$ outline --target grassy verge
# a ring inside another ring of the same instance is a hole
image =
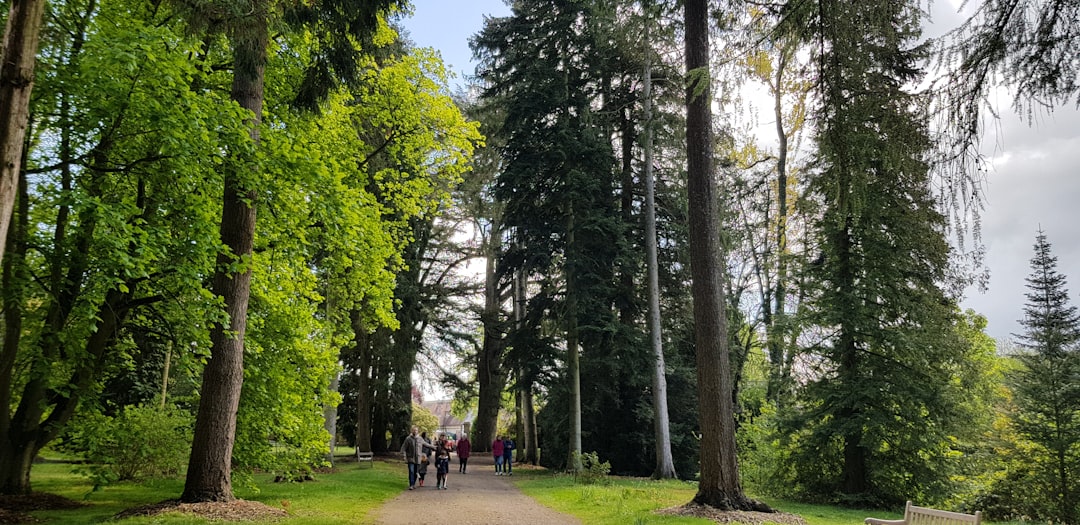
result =
[[[685,504],[693,498],[697,491],[696,484],[676,480],[655,481],[647,479],[610,477],[608,484],[577,485],[571,476],[554,474],[538,469],[515,468],[514,483],[526,494],[551,508],[576,517],[587,525],[653,524],[658,525],[711,525],[711,520],[655,514],[657,510]],[[903,513],[894,514],[863,510],[795,503],[769,498],[766,503],[780,511],[800,515],[811,525],[861,525],[867,516],[889,519],[900,519]]]
[[[289,517],[276,523],[291,525],[319,525],[352,524],[371,521],[368,514],[388,500],[400,494],[403,486],[403,468],[400,464],[375,461],[372,468],[359,468],[356,463],[341,463],[335,472],[317,475],[315,481],[300,483],[273,483],[271,475],[257,475],[254,480],[257,490],[238,486],[234,488],[238,498],[262,503],[287,510]],[[122,510],[178,497],[183,489],[183,479],[137,483],[117,483],[92,493],[90,484],[81,477],[72,474],[73,465],[62,463],[42,463],[34,466],[32,477],[34,491],[58,494],[87,505],[79,509],[36,511],[28,513],[51,525],[80,525],[106,522]],[[111,522],[124,525],[145,524],[182,525],[206,524],[211,521],[189,515],[165,514],[160,516],[131,518]]]
[[[696,485],[679,481],[656,481],[634,478],[610,478],[610,484],[577,485],[571,476],[551,473],[545,470],[515,467],[513,481],[524,493],[550,508],[576,517],[588,525],[638,525],[642,524],[671,525],[712,525],[710,520],[654,514],[656,510],[683,504],[691,500],[696,492]]]

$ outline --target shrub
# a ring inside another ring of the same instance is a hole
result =
[[[164,409],[146,406],[126,407],[116,418],[96,413],[80,419],[72,428],[65,447],[84,456],[88,463],[81,471],[90,477],[97,487],[116,481],[176,476],[181,472],[189,455],[192,438],[192,416],[171,406]]]
[[[574,464],[579,459],[582,466],[581,470],[574,472],[575,482],[579,484],[605,484],[609,483],[608,477],[611,467],[609,462],[601,462],[597,453],[595,452],[584,453],[579,455],[576,451],[573,453],[575,457]]]

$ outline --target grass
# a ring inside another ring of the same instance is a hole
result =
[[[655,514],[657,510],[685,504],[693,498],[697,491],[696,484],[677,480],[655,481],[643,478],[631,478],[611,477],[608,484],[576,485],[572,477],[550,473],[544,470],[515,468],[514,482],[523,492],[546,506],[577,517],[586,525],[646,524],[653,525],[709,525],[714,523],[706,519]],[[777,510],[802,516],[809,525],[861,525],[866,517],[871,516],[887,519],[902,519],[902,511],[894,514],[873,511],[797,503],[773,499],[763,500]]]
[[[576,517],[588,525],[656,524],[661,525],[712,525],[711,520],[653,514],[655,510],[679,505],[690,501],[696,492],[695,485],[679,481],[657,481],[633,478],[610,478],[611,484],[576,485],[571,476],[550,473],[545,470],[537,470],[515,467],[513,481],[523,492],[546,506]]]
[[[398,464],[375,461],[372,468],[359,468],[356,463],[339,463],[336,473],[316,475],[316,481],[301,483],[274,483],[271,475],[256,475],[254,481],[256,488],[234,486],[235,495],[239,498],[288,510],[289,517],[274,523],[290,525],[318,525],[353,524],[369,521],[368,514],[388,500],[400,494],[403,486],[403,467]],[[183,489],[183,479],[138,483],[117,483],[94,492],[90,483],[82,477],[72,474],[73,465],[64,463],[41,463],[34,466],[31,477],[34,491],[58,494],[87,505],[79,509],[36,511],[28,513],[50,525],[82,525],[106,522],[122,510],[178,497]],[[150,517],[129,518],[110,522],[125,525],[143,524],[190,525],[212,523],[206,519],[173,513]]]

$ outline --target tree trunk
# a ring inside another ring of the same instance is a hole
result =
[[[478,359],[478,371],[479,394],[477,414],[473,428],[473,448],[479,452],[488,452],[497,432],[497,425],[502,393],[506,386],[506,378],[502,362],[503,344],[500,326],[499,292],[496,271],[496,258],[499,251],[501,240],[497,230],[493,228],[487,243],[485,278],[485,303],[481,321],[483,326],[483,340]]]
[[[787,329],[786,316],[787,272],[787,234],[788,212],[787,192],[788,180],[787,170],[788,140],[784,125],[784,118],[782,102],[783,94],[783,76],[792,52],[790,46],[782,46],[775,75],[775,84],[773,88],[774,102],[774,117],[778,142],[777,165],[777,217],[775,227],[776,265],[776,276],[771,307],[767,302],[764,306],[767,313],[766,327],[770,364],[767,398],[782,406],[789,378],[785,364],[787,360],[785,347]]]
[[[337,413],[338,415],[337,405],[326,404],[324,407],[324,427],[327,431],[329,435],[329,447],[327,460],[331,467],[333,467],[337,440]],[[335,374],[331,381],[330,390],[335,392],[339,392],[340,382],[340,374]]]
[[[213,283],[214,294],[223,298],[230,325],[216,325],[211,332],[211,357],[204,370],[201,395],[184,491],[180,499],[185,502],[230,501],[234,499],[231,484],[231,467],[238,409],[243,380],[243,354],[251,276],[251,258],[253,251],[256,216],[255,203],[258,197],[255,191],[244,183],[252,178],[251,173],[258,169],[253,160],[237,153],[230,171],[225,174],[222,220],[220,231],[222,241],[231,253],[219,255]],[[234,38],[234,76],[231,97],[251,113],[251,138],[255,144],[259,142],[268,31],[262,9],[256,7],[251,26],[240,30]],[[242,271],[232,270],[238,259],[242,264]]]
[[[537,465],[539,461],[539,448],[534,399],[532,383],[531,378],[527,383],[523,393],[523,416],[526,423],[526,440],[524,448],[523,461],[533,465]]]
[[[686,93],[687,115],[687,147],[691,269],[698,390],[698,406],[701,429],[700,484],[693,502],[729,510],[751,510],[766,507],[747,498],[742,491],[737,465],[728,335],[723,284],[717,189],[713,179],[711,117],[711,90],[709,72],[708,2],[704,0],[687,0],[684,8],[686,67],[689,77]]]
[[[350,311],[350,316],[354,337],[354,351],[358,356],[356,405],[356,422],[355,441],[354,445],[357,451],[373,452],[372,443],[372,352],[371,339],[362,320],[361,312],[358,308]]]
[[[521,367],[518,380],[518,394],[520,401],[520,408],[521,432],[518,437],[521,441],[519,448],[518,461],[524,463],[530,463],[534,465],[538,464],[538,448],[533,393],[534,375],[528,370],[531,365]],[[523,268],[515,272],[513,290],[514,298],[513,303],[515,324],[519,330],[524,328],[527,303],[527,271]]]
[[[644,146],[645,224],[646,265],[648,274],[649,328],[650,340],[654,358],[652,380],[654,416],[655,468],[652,475],[653,479],[673,478],[677,477],[672,454],[667,396],[666,369],[662,341],[662,331],[658,269],[658,254],[655,207],[655,187],[652,150],[653,146],[651,93],[651,65],[647,57],[643,75],[643,104]]]
[[[25,174],[20,172],[17,196],[18,209],[13,218],[13,227],[8,230],[6,247],[9,253],[3,260],[2,289],[4,331],[3,345],[0,349],[0,425],[0,495],[28,495],[31,490],[29,475],[34,452],[27,444],[27,440],[17,433],[12,432],[10,407],[12,399],[13,372],[22,332],[24,292],[26,277],[25,261],[26,247],[25,237],[28,220],[28,199]]]
[[[581,460],[582,447],[581,434],[581,400],[580,377],[579,346],[577,295],[575,273],[571,265],[567,265],[565,270],[566,278],[566,333],[569,404],[569,430],[568,434],[569,442],[567,464],[568,469],[574,472],[582,471],[583,466]],[[568,250],[573,250],[575,243],[575,222],[573,205],[570,203],[568,213],[567,244]]]
[[[7,234],[14,209],[18,187],[19,174],[22,167],[25,134],[29,119],[29,108],[34,78],[34,69],[46,0],[11,0],[5,28],[3,45],[0,49],[0,119],[0,263],[4,255]]]

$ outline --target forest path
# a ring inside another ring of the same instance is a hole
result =
[[[522,493],[511,481],[511,476],[495,476],[493,458],[489,453],[479,453],[470,458],[466,474],[460,474],[457,456],[452,457],[445,490],[435,489],[436,477],[434,465],[429,467],[424,486],[407,491],[407,467],[402,463],[402,493],[374,512],[375,523],[382,525],[399,525],[434,522],[455,525],[541,524],[546,525],[580,525],[580,521],[573,517],[548,508]]]

